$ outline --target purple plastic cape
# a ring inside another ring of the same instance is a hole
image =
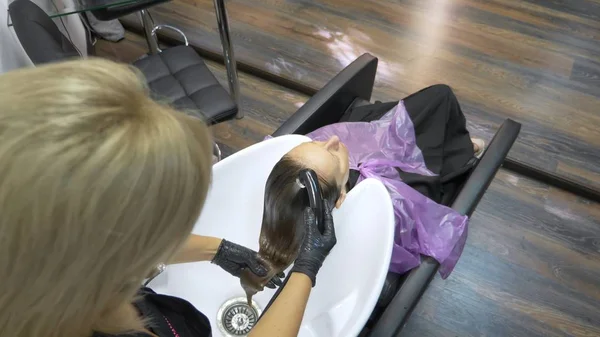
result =
[[[318,129],[307,135],[313,140],[325,141],[335,134],[348,149],[350,160],[350,168],[360,171],[359,182],[367,178],[374,178],[382,182],[390,193],[394,208],[396,224],[394,243],[390,267],[390,272],[403,273],[420,264],[420,254],[433,257],[441,264],[440,274],[444,279],[450,274],[457,262],[465,245],[467,234],[468,218],[445,206],[438,204],[402,182],[395,168],[399,168],[403,171],[428,176],[436,176],[426,167],[421,150],[417,147],[414,126],[401,100],[398,105],[384,115],[381,119],[370,122],[349,122],[332,124]]]

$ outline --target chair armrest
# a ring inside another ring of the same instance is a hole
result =
[[[521,124],[509,119],[507,119],[496,133],[476,167],[469,177],[456,198],[451,207],[458,212],[467,216],[471,216],[485,192],[493,180],[496,173],[502,165],[509,151],[517,138],[521,128]]]
[[[471,216],[480,200],[489,186],[498,170],[502,164],[519,133],[521,125],[513,120],[507,119],[496,133],[478,164],[469,177],[452,205],[453,209],[462,214]],[[401,330],[438,269],[439,265],[437,261],[430,257],[424,257],[420,265],[411,271],[371,332],[371,337],[381,337],[396,336]]]
[[[376,73],[378,59],[366,52],[358,58],[340,72],[312,97],[297,111],[274,132],[272,136],[278,136],[288,134],[305,134],[315,130],[323,126],[338,122],[343,114],[356,98],[360,98],[366,100],[370,100]]]

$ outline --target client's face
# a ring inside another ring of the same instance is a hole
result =
[[[290,151],[287,155],[303,163],[307,167],[312,169],[319,175],[330,181],[335,181],[339,186],[344,187],[348,181],[349,173],[349,160],[348,151],[345,145],[341,142],[336,135],[324,142],[314,141],[301,144]]]

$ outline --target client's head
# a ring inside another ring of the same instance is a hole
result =
[[[303,169],[313,169],[317,175],[323,198],[336,207],[340,207],[346,196],[346,185],[349,173],[349,165],[348,152],[345,146],[334,136],[324,142],[314,141],[301,144],[291,150],[275,165],[266,182],[264,206],[262,225],[259,242],[259,254],[265,261],[272,271],[267,278],[259,280],[250,276],[243,279],[242,284],[246,290],[250,289],[261,290],[263,285],[272,276],[288,267],[295,259],[304,235],[303,212],[309,204],[308,195],[297,182],[299,174]]]

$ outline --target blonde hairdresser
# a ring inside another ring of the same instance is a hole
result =
[[[150,99],[145,83],[136,72],[127,66],[101,60],[86,60],[61,63],[7,73],[0,77],[0,336],[71,337],[112,336],[134,332],[141,336],[201,336],[210,334],[210,327],[202,328],[206,318],[182,299],[168,299],[150,291],[140,293],[141,282],[161,263],[212,261],[236,277],[245,269],[263,277],[267,272],[254,251],[219,238],[189,235],[201,211],[210,182],[212,141],[205,125],[200,121]],[[286,310],[270,310],[250,334],[291,336],[297,333],[314,275],[301,269],[292,276],[273,307]],[[320,248],[324,258],[335,242],[329,246]],[[151,306],[155,310],[149,318],[143,309]],[[171,329],[159,329],[166,322]],[[309,231],[314,222],[307,221]],[[186,316],[179,311],[186,307]]]

